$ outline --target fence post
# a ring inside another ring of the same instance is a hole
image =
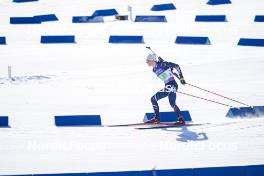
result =
[[[132,8],[129,4],[128,7],[130,21],[133,21],[132,16]]]
[[[8,77],[11,81],[12,79],[12,70],[11,66],[8,66]]]

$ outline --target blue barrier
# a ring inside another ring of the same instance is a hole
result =
[[[58,126],[96,126],[101,125],[101,119],[100,115],[68,115],[64,116],[55,116],[55,125]]]
[[[167,20],[165,16],[158,16],[150,15],[152,16],[148,15],[144,15],[146,16],[136,16],[135,21],[136,22],[167,22]]]
[[[194,168],[193,171],[194,175],[197,176],[212,176],[210,175],[217,176],[239,176],[244,174],[245,167],[235,166],[231,166],[229,167],[220,167],[198,168]]]
[[[75,36],[73,35],[69,35],[67,36],[41,36],[41,43],[45,44],[54,43],[76,43],[75,40]]]
[[[250,166],[247,166],[245,169],[245,176],[254,176],[252,175],[257,176],[263,176],[264,171],[264,167],[263,167],[264,165],[254,165]]]
[[[211,43],[208,37],[199,37],[183,36],[178,36],[176,39],[175,43],[180,44],[187,44],[202,45],[211,45]]]
[[[173,3],[167,3],[169,4],[164,4],[152,5],[154,6],[150,9],[153,11],[160,11],[171,10],[175,10],[176,8]]]
[[[13,2],[18,3],[30,2],[39,1],[37,0],[13,0]]]
[[[96,10],[93,14],[92,16],[113,16],[118,14],[119,13],[115,10],[117,9],[105,9],[103,10]]]
[[[0,45],[5,45],[6,43],[6,38],[4,37],[0,37]]]
[[[178,120],[177,117],[177,116],[176,112],[160,112],[160,121],[163,122],[174,122]],[[182,114],[185,121],[192,121],[189,111],[181,111]],[[151,119],[152,117],[153,119],[154,113],[146,113],[143,120],[145,122]]]
[[[55,173],[53,174],[34,174],[30,176],[87,176],[87,173],[62,173],[58,174],[60,173],[56,174]],[[20,174],[19,176],[21,176]]]
[[[157,176],[194,176],[193,169],[191,168],[189,169],[175,169],[161,170],[157,170],[156,173]]]
[[[196,22],[227,22],[226,16],[224,15],[197,15],[195,19]]]
[[[144,43],[144,41],[143,36],[110,36],[109,39],[109,43],[113,43],[117,44],[122,43],[131,44],[135,44]]]
[[[260,47],[264,47],[264,39],[255,39],[245,38],[241,38],[238,43],[238,45],[245,46],[253,46]]]
[[[264,106],[254,106],[252,107],[244,107],[234,108],[230,108],[226,115],[226,117],[234,118],[235,117],[255,117],[264,116]]]
[[[152,173],[146,170],[142,170],[144,171],[129,171],[113,172],[103,172],[91,173],[87,173],[87,176],[153,176]]]
[[[231,4],[231,1],[229,0],[209,0],[207,3],[207,4],[212,5],[218,5],[227,4]]]
[[[10,24],[40,24],[41,22],[38,18],[32,17],[10,17]]]
[[[34,174],[31,176],[86,176],[136,176],[140,175],[141,176],[154,176],[152,175],[161,176],[174,176],[178,175],[183,176],[263,176],[264,170],[264,166],[263,164],[261,165],[237,166],[227,166],[219,167],[197,168],[175,169],[171,169],[157,170],[159,169],[151,170],[127,171],[111,172],[105,172],[83,173],[74,173],[42,174]]]
[[[72,18],[72,22],[75,23],[103,23],[104,21],[103,17],[99,16],[75,16]]]
[[[9,127],[9,125],[8,122],[9,124],[8,120],[8,116],[0,116],[0,127]]]
[[[256,15],[254,21],[257,22],[264,22],[264,15]]]
[[[41,22],[56,21],[58,21],[58,19],[56,15],[54,14],[49,14],[45,15],[38,15],[33,17],[35,18]]]

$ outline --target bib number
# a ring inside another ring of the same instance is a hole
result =
[[[165,82],[174,76],[172,74],[170,70],[171,69],[169,69],[165,71],[159,75],[158,76],[161,80]]]

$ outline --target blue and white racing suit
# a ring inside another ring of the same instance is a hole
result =
[[[181,114],[180,110],[176,104],[176,94],[178,87],[178,85],[175,80],[173,74],[173,69],[175,69],[179,75],[183,76],[180,68],[179,65],[171,62],[167,62],[163,61],[164,62],[159,61],[158,63],[157,61],[155,68],[154,66],[153,71],[165,84],[165,88],[164,88],[159,91],[153,96],[152,95],[151,101],[155,114],[156,117],[159,117],[159,109],[158,100],[162,99],[163,98],[168,97],[170,105],[174,110],[177,113],[178,117],[182,115]]]

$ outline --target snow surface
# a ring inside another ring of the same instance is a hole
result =
[[[0,36],[6,36],[8,45],[0,45],[0,114],[9,116],[11,128],[0,128],[0,174],[18,174],[117,171],[127,170],[205,167],[264,164],[264,119],[227,119],[225,115],[229,108],[178,94],[177,102],[182,110],[189,110],[195,123],[211,122],[207,125],[183,128],[172,128],[165,130],[148,130],[142,131],[131,128],[57,128],[54,124],[54,115],[66,115],[101,114],[103,124],[116,124],[141,122],[146,112],[152,112],[150,97],[157,91],[163,87],[163,83],[152,73],[145,63],[145,58],[149,53],[144,44],[128,45],[107,43],[109,35],[143,35],[147,46],[151,46],[156,52],[166,60],[178,63],[181,67],[187,82],[222,94],[252,105],[263,105],[264,87],[263,81],[264,51],[262,47],[241,47],[236,45],[240,37],[264,38],[263,24],[254,22],[254,16],[263,13],[264,3],[258,0],[233,0],[231,5],[217,6],[206,5],[207,0],[178,0],[173,2],[178,9],[174,11],[156,12],[149,11],[153,4],[165,3],[160,0],[114,0],[89,1],[83,0],[66,0],[62,1],[44,0],[32,3],[17,4],[7,0],[2,0],[0,4]],[[95,9],[116,8],[120,14],[127,14],[127,5],[133,6],[133,15],[166,15],[168,23],[135,23],[128,21],[117,21],[107,18],[108,22],[101,24],[71,24],[72,16],[91,15]],[[9,16],[31,16],[51,13],[57,14],[59,22],[49,22],[39,25],[9,25]],[[208,36],[213,43],[209,46],[176,45],[174,41],[178,35],[187,35]],[[77,44],[53,45],[40,45],[40,35],[76,35]],[[228,23],[194,23],[195,16],[204,14],[227,14]],[[236,106],[240,105],[181,84],[178,90],[216,100]],[[165,99],[160,101],[161,111],[171,111],[168,101]],[[11,64],[14,81],[7,80],[7,68]]]

